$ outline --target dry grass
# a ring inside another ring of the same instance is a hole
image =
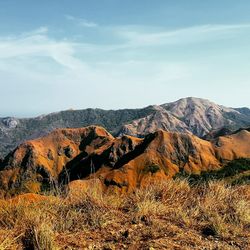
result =
[[[249,186],[229,186],[222,182],[211,182],[203,186],[190,186],[186,180],[170,180],[170,181],[153,185],[125,196],[110,194],[104,194],[94,188],[75,197],[54,199],[50,197],[46,200],[29,203],[21,201],[17,203],[4,202],[0,203],[0,249],[122,249],[250,249],[250,209]]]

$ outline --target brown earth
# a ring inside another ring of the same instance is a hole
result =
[[[142,249],[149,250],[153,249],[184,250],[219,249],[228,250],[248,250],[250,245],[250,220],[249,185],[241,185],[231,186],[221,181],[212,181],[206,185],[194,186],[189,184],[186,179],[178,179],[158,182],[143,189],[138,189],[125,195],[110,193],[103,193],[98,187],[98,180],[76,180],[70,183],[70,188],[77,184],[74,188],[84,186],[85,189],[87,183],[92,185],[85,192],[75,193],[65,198],[59,196],[53,197],[34,194],[25,194],[0,202],[0,249],[20,250],[25,249],[44,249],[48,250],[63,249],[71,250],[76,249],[110,249],[114,250],[129,249]]]
[[[198,174],[202,171],[216,170],[224,166],[227,162],[241,157],[250,158],[250,132],[246,130],[242,130],[237,133],[231,135],[219,137],[211,142],[203,140],[189,133],[166,132],[162,130],[147,135],[144,139],[128,136],[124,136],[115,138],[104,129],[97,126],[91,126],[86,128],[74,129],[58,129],[44,137],[34,140],[28,141],[22,144],[6,157],[0,165],[0,180],[2,196],[11,195],[28,192],[36,193],[56,189],[66,183],[78,180],[98,179],[105,190],[128,192],[133,190],[137,187],[145,186],[152,182],[170,179],[177,173],[184,170],[189,173],[193,173]],[[70,185],[74,187],[78,185],[74,184]]]

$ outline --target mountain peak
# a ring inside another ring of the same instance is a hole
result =
[[[194,106],[201,107],[207,107],[214,106],[219,107],[221,106],[207,99],[200,98],[194,97],[185,97],[187,98],[182,98],[176,101],[168,103],[161,105],[163,107],[179,106],[184,107],[192,107],[190,106],[196,107]]]
[[[38,117],[22,119],[10,118],[4,118],[0,119],[0,137],[1,141],[0,148],[0,157],[6,155],[23,141],[37,138],[45,135],[58,128],[75,128],[84,127],[95,124],[103,127],[113,135],[122,135],[126,134],[143,137],[148,133],[154,132],[159,129],[166,131],[190,132],[200,137],[202,137],[214,130],[218,130],[225,128],[232,130],[250,126],[250,110],[246,108],[242,108],[236,109],[224,107],[206,99],[194,97],[186,97],[173,102],[160,105],[151,105],[144,108],[112,110],[92,109],[88,109],[64,111],[49,114]]]
[[[219,105],[206,99],[204,99],[193,97],[186,97],[170,103],[165,104],[161,105],[175,116],[185,122],[185,123],[193,133],[199,136],[203,136],[208,133],[212,130],[221,128],[227,126],[234,125],[234,117],[241,115],[237,110]]]

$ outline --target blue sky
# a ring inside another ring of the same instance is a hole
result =
[[[138,0],[134,1],[110,0],[45,0],[41,1],[27,0],[0,0],[0,116],[12,116],[27,117],[65,109],[98,108],[110,109],[143,107],[152,104],[160,104],[172,101],[188,96],[206,98],[223,105],[237,107],[250,105],[250,0],[212,0],[208,1],[192,0]]]

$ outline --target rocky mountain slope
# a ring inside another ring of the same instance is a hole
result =
[[[236,109],[223,107],[207,100],[191,97],[182,99],[172,103],[164,104],[160,106],[151,106],[141,109],[107,110],[96,109],[76,110],[69,110],[28,119],[6,118],[0,118],[0,158],[4,156],[22,142],[29,139],[33,139],[47,134],[57,128],[75,128],[92,125],[97,125],[102,126],[110,132],[114,136],[127,134],[139,137],[143,137],[145,134],[153,132],[159,129],[163,129],[165,131],[190,132],[200,137],[202,137],[214,130],[225,128],[233,130],[250,125],[250,109],[246,108],[240,108]]]
[[[146,135],[144,139],[126,135],[115,138],[104,129],[97,126],[90,126],[90,127],[75,129],[58,129],[44,137],[29,141],[22,144],[6,157],[0,165],[0,189],[3,195],[11,195],[26,192],[38,192],[57,187],[79,179],[98,179],[104,189],[113,190],[113,189],[125,192],[131,191],[138,187],[144,186],[153,181],[168,179],[183,171],[189,173],[200,174],[201,172],[221,169],[226,163],[238,158],[250,158],[250,132],[246,130],[241,130],[235,134],[219,137],[212,142],[203,140],[189,133],[167,132],[163,130],[159,130],[153,133]]]
[[[123,125],[121,129],[119,130],[118,135],[123,135],[125,134],[138,137],[142,137],[147,134],[150,133],[154,132],[160,129],[165,130],[163,131],[182,132],[186,132],[186,133],[190,132],[189,128],[188,127],[184,122],[177,118],[168,111],[163,108],[164,107],[158,106],[154,106],[155,110],[153,113],[145,117],[134,120],[131,123]]]
[[[121,125],[128,122],[148,115],[154,112],[154,108],[150,105],[149,107],[142,109],[107,110],[96,109],[74,110],[68,110],[41,116],[34,118],[19,119],[11,117],[4,118],[0,118],[0,158],[7,154],[22,142],[42,136],[58,128],[77,128],[92,125],[99,125],[105,127],[109,131],[115,134],[119,129]]]
[[[249,122],[249,117],[243,113],[235,109],[225,107],[214,103],[207,100],[196,98],[184,98],[172,103],[161,105],[166,109],[181,120],[185,122],[189,129],[193,133],[199,136],[203,136],[213,129],[221,128],[227,126],[242,126],[246,125],[245,122]]]

